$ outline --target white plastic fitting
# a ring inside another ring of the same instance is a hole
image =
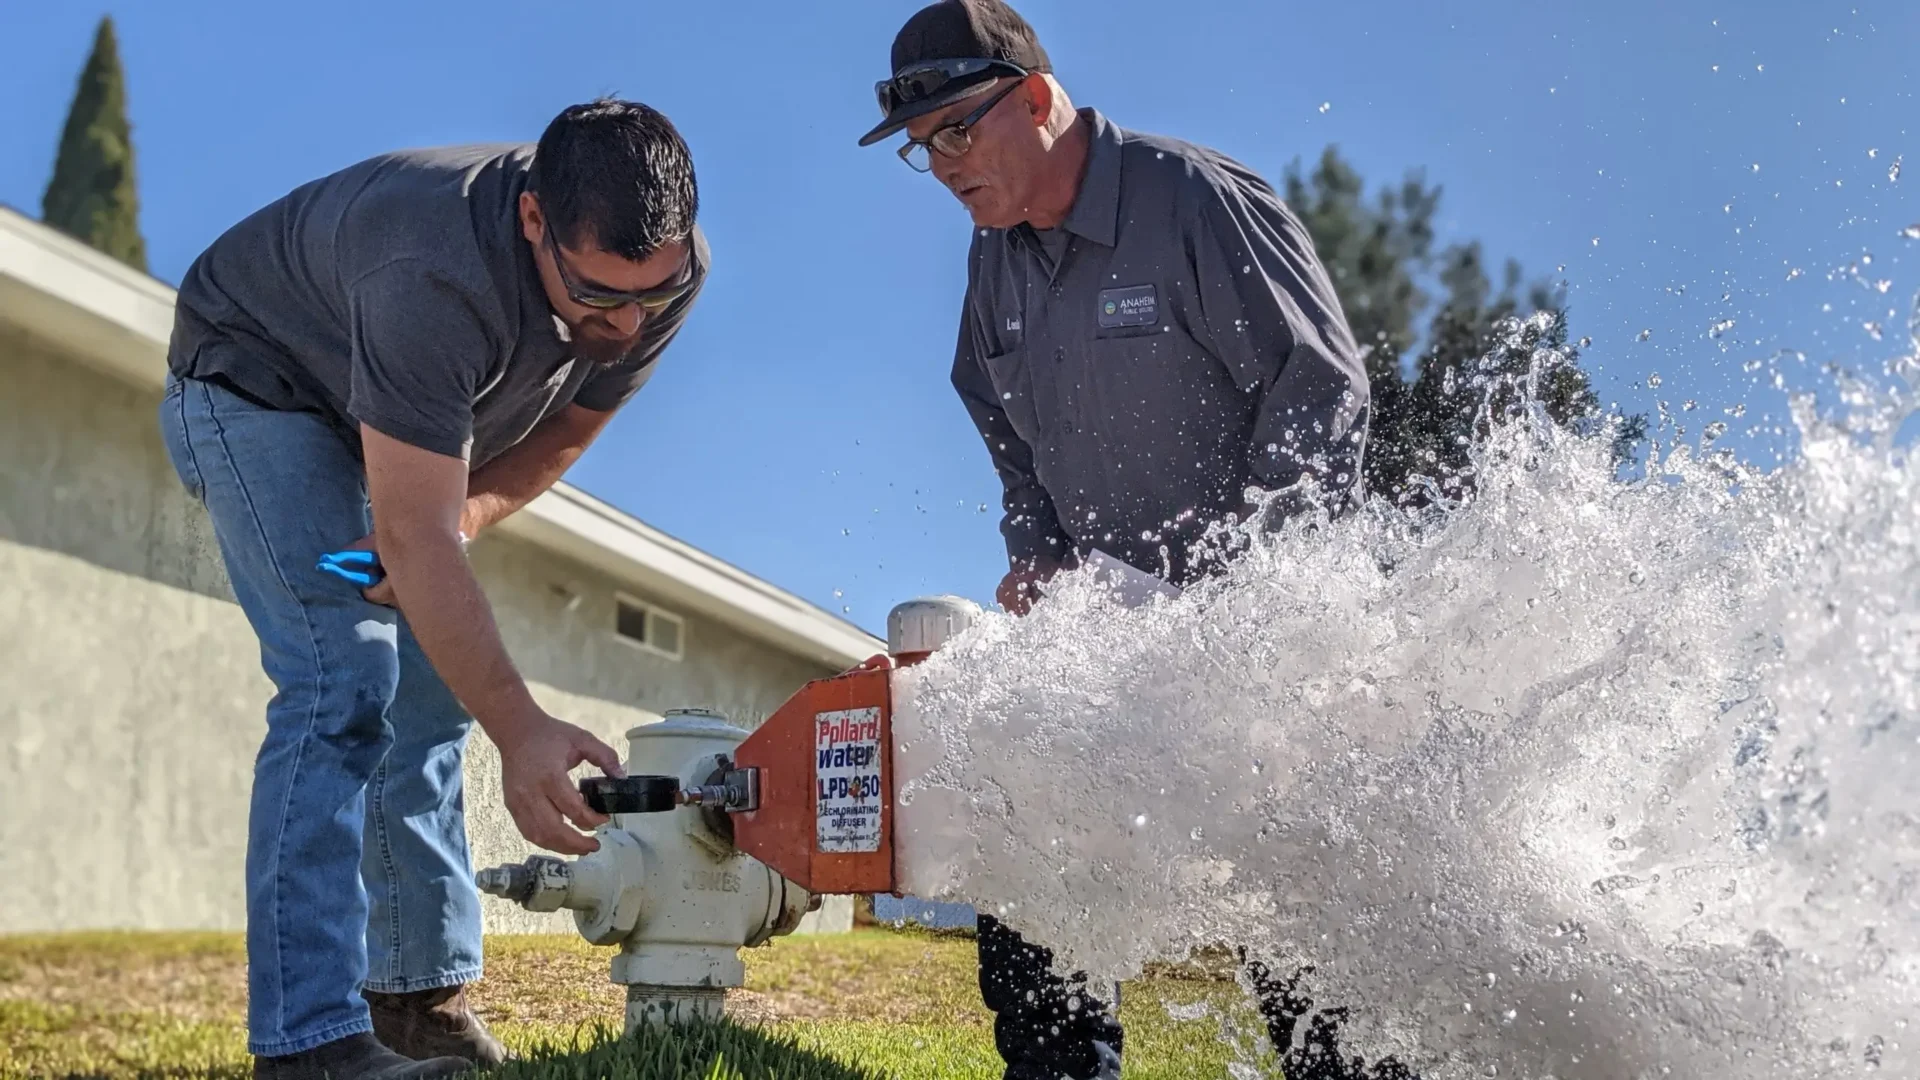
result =
[[[816,899],[734,847],[725,811],[684,806],[666,812],[619,814],[596,832],[600,849],[573,862],[537,854],[522,864],[488,869],[476,876],[481,889],[538,911],[572,910],[581,935],[594,944],[621,946],[611,966],[611,981],[628,986],[627,1027],[690,1018],[717,1019],[724,1012],[725,990],[744,984],[744,965],[737,952],[793,931]],[[677,776],[683,790],[716,782],[723,757],[729,757],[749,733],[704,710],[674,710],[661,721],[629,730],[628,774]]]
[[[895,656],[933,652],[951,638],[967,629],[982,611],[979,605],[965,598],[951,595],[941,595],[913,599],[900,603],[890,611],[888,619],[888,652]]]

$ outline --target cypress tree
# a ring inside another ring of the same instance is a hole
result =
[[[60,144],[54,172],[43,199],[44,222],[143,272],[147,270],[145,244],[138,227],[138,198],[130,126],[127,118],[124,77],[111,16],[100,21],[91,55],[81,73]]]

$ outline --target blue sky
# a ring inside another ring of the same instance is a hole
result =
[[[1005,562],[996,529],[998,486],[948,382],[969,229],[957,202],[881,148],[858,150],[893,33],[919,2],[664,4],[337,2],[325,5],[143,0],[102,8],[78,3],[1,5],[0,201],[37,214],[65,110],[100,13],[116,16],[128,78],[147,241],[155,274],[170,282],[230,222],[307,179],[394,146],[534,138],[559,107],[605,92],[643,99],[670,114],[694,146],[717,267],[706,295],[660,373],[569,478],[631,513],[875,630],[896,600],[940,590],[988,600]],[[1920,218],[1920,112],[1913,61],[1920,9],[1912,0],[1640,0],[1602,5],[1406,0],[1346,5],[1246,0],[1031,0],[1024,4],[1072,97],[1125,125],[1211,144],[1271,176],[1335,142],[1373,183],[1419,168],[1445,188],[1442,229],[1568,282],[1574,335],[1594,338],[1588,361],[1604,399],[1639,410],[1696,400],[1704,416],[1745,401],[1753,418],[1782,410],[1778,393],[1755,389],[1743,365],[1791,348],[1818,360],[1877,365],[1901,339],[1873,342],[1863,323],[1903,325],[1920,246],[1897,235]],[[1743,451],[1768,456],[1767,439],[1745,439]]]

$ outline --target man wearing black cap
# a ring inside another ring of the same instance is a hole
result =
[[[1046,579],[1099,551],[1182,586],[1220,566],[1200,543],[1209,524],[1262,512],[1268,524],[1316,505],[1337,512],[1356,494],[1368,423],[1369,392],[1364,367],[1333,288],[1305,229],[1264,180],[1237,162],[1201,146],[1119,128],[1094,109],[1073,107],[1027,21],[999,0],[941,0],[914,14],[892,43],[892,76],[876,85],[884,120],[860,140],[864,147],[905,129],[902,159],[946,185],[969,211],[976,227],[952,381],[988,447],[1004,486],[1002,527],[1011,564],[998,592],[1003,607],[1022,614]],[[1009,1077],[1118,1077],[1120,1026],[1099,1003],[1050,972],[1051,957],[990,917],[980,917],[981,986]],[[1269,983],[1269,1028],[1283,1047],[1304,1004],[1289,984]]]

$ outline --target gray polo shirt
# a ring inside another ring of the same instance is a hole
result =
[[[1003,534],[1011,557],[1084,555],[1093,547],[1180,584],[1194,575],[1187,547],[1226,512],[1244,513],[1246,489],[1285,489],[1309,472],[1333,489],[1355,489],[1367,427],[1369,396],[1364,367],[1330,281],[1304,228],[1265,181],[1240,164],[1204,147],[1121,129],[1090,108],[1081,110],[1093,136],[1084,179],[1070,214],[1059,229],[976,230],[969,256],[969,277],[952,381],[983,437],[1004,486]]]
[[[525,437],[539,421],[573,403],[604,412],[621,406],[651,377],[657,359],[683,323],[711,261],[703,236],[694,234],[696,288],[647,324],[637,349],[616,365],[577,360],[546,297],[516,211],[535,152],[532,143],[450,147],[383,154],[302,186],[231,227],[192,264],[181,286],[168,366],[178,376],[214,379],[266,407],[318,413],[339,426],[357,451],[360,423],[432,452],[465,457],[475,469]]]

